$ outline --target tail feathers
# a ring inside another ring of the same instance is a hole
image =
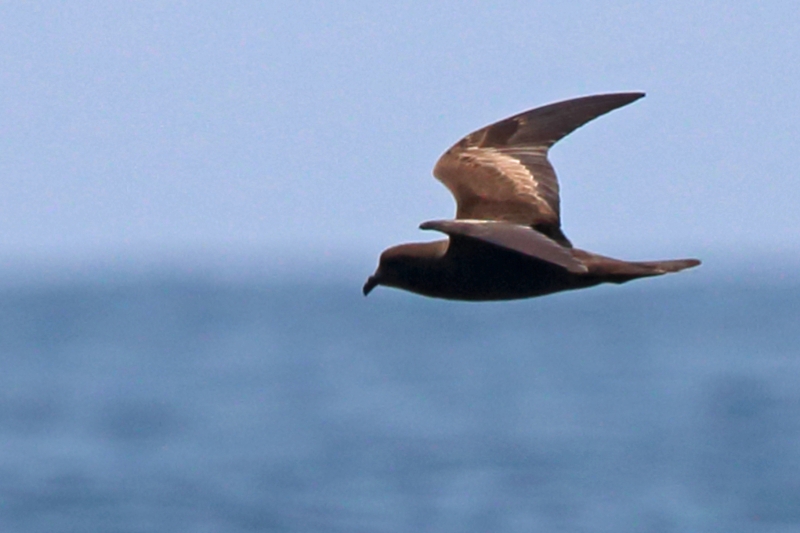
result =
[[[700,261],[696,259],[686,259],[634,262],[624,261],[607,257],[577,249],[573,249],[572,254],[589,268],[588,276],[598,278],[604,282],[619,283],[624,283],[631,280],[646,277],[658,276],[669,273],[677,272],[700,265]]]
[[[604,281],[614,283],[624,283],[635,279],[660,275],[677,272],[700,265],[700,261],[696,259],[686,259],[638,262],[628,262],[579,251],[581,260],[590,268],[590,275],[597,276]]]
[[[651,269],[654,275],[677,272],[700,265],[702,261],[695,259],[680,259],[678,260],[655,261],[643,262],[638,262],[635,264]]]

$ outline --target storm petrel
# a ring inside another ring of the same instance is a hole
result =
[[[680,271],[701,264],[697,259],[636,262],[622,261],[575,248],[561,230],[558,183],[555,172],[547,157],[549,148],[577,128],[602,115],[641,98],[644,93],[619,93],[588,96],[555,103],[527,111],[492,124],[467,135],[443,154],[432,172],[452,193],[457,203],[456,219],[423,222],[419,228],[445,233],[449,239],[430,242],[402,244],[387,249],[381,254],[378,268],[362,287],[365,296],[379,284],[437,298],[478,301],[519,299],[592,286],[607,282],[620,284],[634,279]]]

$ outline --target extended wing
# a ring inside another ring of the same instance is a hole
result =
[[[452,236],[456,235],[476,239],[560,266],[573,273],[582,274],[588,272],[587,267],[581,262],[574,258],[569,248],[565,248],[546,236],[530,227],[501,221],[469,220],[457,219],[459,220],[441,220],[424,222],[420,225],[420,229],[433,229]]]
[[[570,245],[560,228],[559,186],[555,172],[547,157],[548,149],[559,140],[579,127],[595,118],[643,97],[644,93],[617,93],[584,97],[555,103],[524,112],[500,121],[467,135],[441,156],[434,169],[434,174],[453,194],[457,203],[457,218],[504,221],[533,227],[564,245]]]

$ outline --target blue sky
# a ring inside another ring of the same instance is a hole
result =
[[[416,230],[421,221],[452,216],[455,207],[447,190],[430,176],[437,157],[463,134],[503,117],[545,103],[591,93],[642,90],[648,97],[595,121],[558,144],[550,153],[562,183],[563,221],[567,235],[580,247],[626,258],[767,253],[800,255],[800,150],[800,11],[793,2],[421,2],[73,2],[4,2],[0,12],[0,258],[50,260],[72,257],[155,257],[166,254],[279,254],[302,261],[315,255],[354,256],[371,265],[382,248],[395,243],[434,237]]]

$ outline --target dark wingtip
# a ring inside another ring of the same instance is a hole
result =
[[[637,91],[595,94],[557,102],[524,112],[492,125],[485,130],[479,130],[483,140],[481,146],[543,144],[550,146],[583,125],[611,111],[627,105],[644,97],[646,93]],[[525,125],[517,130],[509,137],[494,135],[491,130],[498,128],[505,131],[504,124],[509,121],[523,121]]]
[[[580,103],[597,106],[597,110],[600,114],[604,114],[612,110],[629,104],[646,96],[646,92],[636,91],[626,92],[608,93],[579,97],[574,100],[576,103]]]
[[[419,229],[424,230],[425,230],[435,229],[435,221],[428,221],[424,222],[419,225]]]
[[[631,103],[645,97],[647,93],[643,92],[635,92],[631,93]]]
[[[605,96],[621,98],[619,99],[626,100],[629,102],[632,102],[640,99],[646,96],[646,92],[636,91],[630,91],[632,92],[609,93]],[[602,94],[598,96],[603,96]]]

